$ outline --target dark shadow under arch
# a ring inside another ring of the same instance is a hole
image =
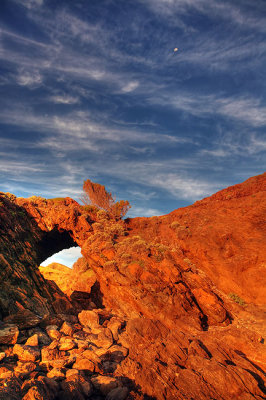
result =
[[[44,233],[43,237],[38,244],[37,253],[37,258],[39,266],[42,262],[53,255],[65,249],[73,247],[80,247],[74,240],[72,236],[72,232],[58,229],[56,227],[52,230]]]

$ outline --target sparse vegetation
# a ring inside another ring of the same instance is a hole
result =
[[[195,267],[195,264],[188,258],[184,258],[183,261],[184,263],[191,267]]]
[[[56,204],[62,203],[65,202],[65,198],[58,197],[56,198],[47,199],[48,202],[52,202]]]
[[[173,221],[170,225],[170,228],[174,230],[176,233],[179,239],[183,240],[191,236],[191,232],[188,226],[182,225],[177,221]]]
[[[99,208],[95,206],[91,205],[86,205],[82,206],[83,211],[87,212],[85,213],[93,214],[97,214],[97,213],[99,210]]]
[[[112,269],[116,267],[116,262],[113,260],[108,260],[110,261],[105,262],[103,266],[104,266],[104,268],[108,269]]]
[[[231,293],[228,294],[229,297],[235,302],[242,306],[246,305],[245,304],[245,301],[240,297],[236,294],[231,292]]]
[[[174,229],[174,230],[180,227],[180,223],[178,221],[174,221],[170,224],[170,228]]]
[[[40,196],[34,196],[36,195],[29,197],[29,201],[33,202],[37,200],[46,200],[44,198]]]
[[[94,223],[92,227],[93,227],[93,231],[96,232],[103,232],[104,230],[104,225],[100,223],[96,223],[98,222]]]
[[[164,258],[165,256],[165,252],[169,250],[169,247],[160,243],[156,243],[152,245],[151,250],[152,248],[152,253],[157,262],[161,262]]]

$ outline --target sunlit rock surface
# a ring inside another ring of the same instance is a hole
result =
[[[23,392],[26,399],[38,394],[39,398],[63,398],[70,393],[76,398],[114,398],[141,399],[148,395],[154,399],[235,399],[239,400],[260,399],[265,397],[264,375],[266,363],[265,342],[265,247],[266,173],[224,190],[191,206],[174,211],[167,216],[113,221],[104,212],[90,213],[72,199],[17,198],[8,194],[0,193],[0,222],[1,280],[0,303],[3,329],[11,323],[14,330],[9,343],[0,345],[5,356],[0,363],[0,393],[18,393],[23,380],[31,379],[32,385],[23,384]],[[38,269],[41,262],[54,253],[74,245],[80,245],[84,259],[71,271],[69,283],[65,273],[59,274],[54,267],[54,281],[44,279]],[[49,325],[59,334],[48,344],[40,343],[31,350],[25,343],[34,333],[33,329],[39,329],[39,335],[49,340]],[[23,315],[33,314],[31,326],[23,325]],[[80,278],[93,269],[93,283]],[[91,324],[92,315],[97,323]],[[17,342],[14,353],[15,337]]]

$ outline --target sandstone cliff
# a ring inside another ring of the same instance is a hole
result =
[[[189,207],[177,210],[164,217],[138,218],[115,222],[104,212],[90,213],[70,198],[49,200],[38,198],[24,199],[1,193],[0,219],[1,280],[0,304],[2,316],[5,322],[15,321],[15,316],[23,310],[37,314],[42,322],[46,314],[75,315],[75,307],[66,280],[60,291],[60,276],[54,277],[58,286],[42,277],[37,267],[45,258],[64,248],[79,245],[89,267],[93,269],[97,282],[92,287],[85,287],[79,273],[72,275],[76,286],[88,294],[88,302],[101,301],[94,307],[103,307],[108,316],[100,320],[102,324],[114,317],[123,322],[123,328],[115,340],[119,345],[128,350],[127,356],[122,359],[110,373],[116,377],[123,377],[134,383],[137,390],[127,398],[140,398],[144,395],[157,399],[235,399],[244,400],[265,398],[265,387],[263,381],[266,361],[265,344],[265,259],[266,237],[265,233],[266,173],[220,192]]]

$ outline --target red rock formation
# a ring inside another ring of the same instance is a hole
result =
[[[74,264],[72,268],[70,268],[58,263],[51,263],[46,267],[40,266],[39,269],[44,278],[55,282],[62,292],[70,296],[71,296],[73,292],[86,292],[90,293],[91,287],[96,283],[96,277],[94,272],[89,266],[85,258],[81,256]]]
[[[94,215],[88,213],[72,199],[47,200],[39,198],[21,199],[2,194],[1,229],[0,249],[3,255],[2,272],[7,284],[0,294],[0,304],[3,316],[9,312],[14,313],[23,308],[37,311],[42,315],[53,310],[71,309],[67,299],[57,288],[42,280],[36,265],[56,251],[78,244],[82,249],[82,253],[95,274],[99,287],[98,294],[109,312],[127,323],[125,330],[116,336],[123,347],[128,349],[128,355],[113,371],[112,364],[108,367],[114,376],[123,376],[135,382],[144,393],[157,399],[192,399],[243,400],[264,398],[265,387],[263,382],[266,356],[264,343],[265,331],[263,308],[265,304],[265,259],[266,237],[265,233],[266,173],[220,192],[189,207],[177,210],[164,217],[140,218],[117,222],[109,219],[104,211]],[[111,329],[103,331],[100,324],[107,324],[103,313],[95,340],[97,346],[108,346],[115,334]],[[85,326],[80,338],[90,327]]]

